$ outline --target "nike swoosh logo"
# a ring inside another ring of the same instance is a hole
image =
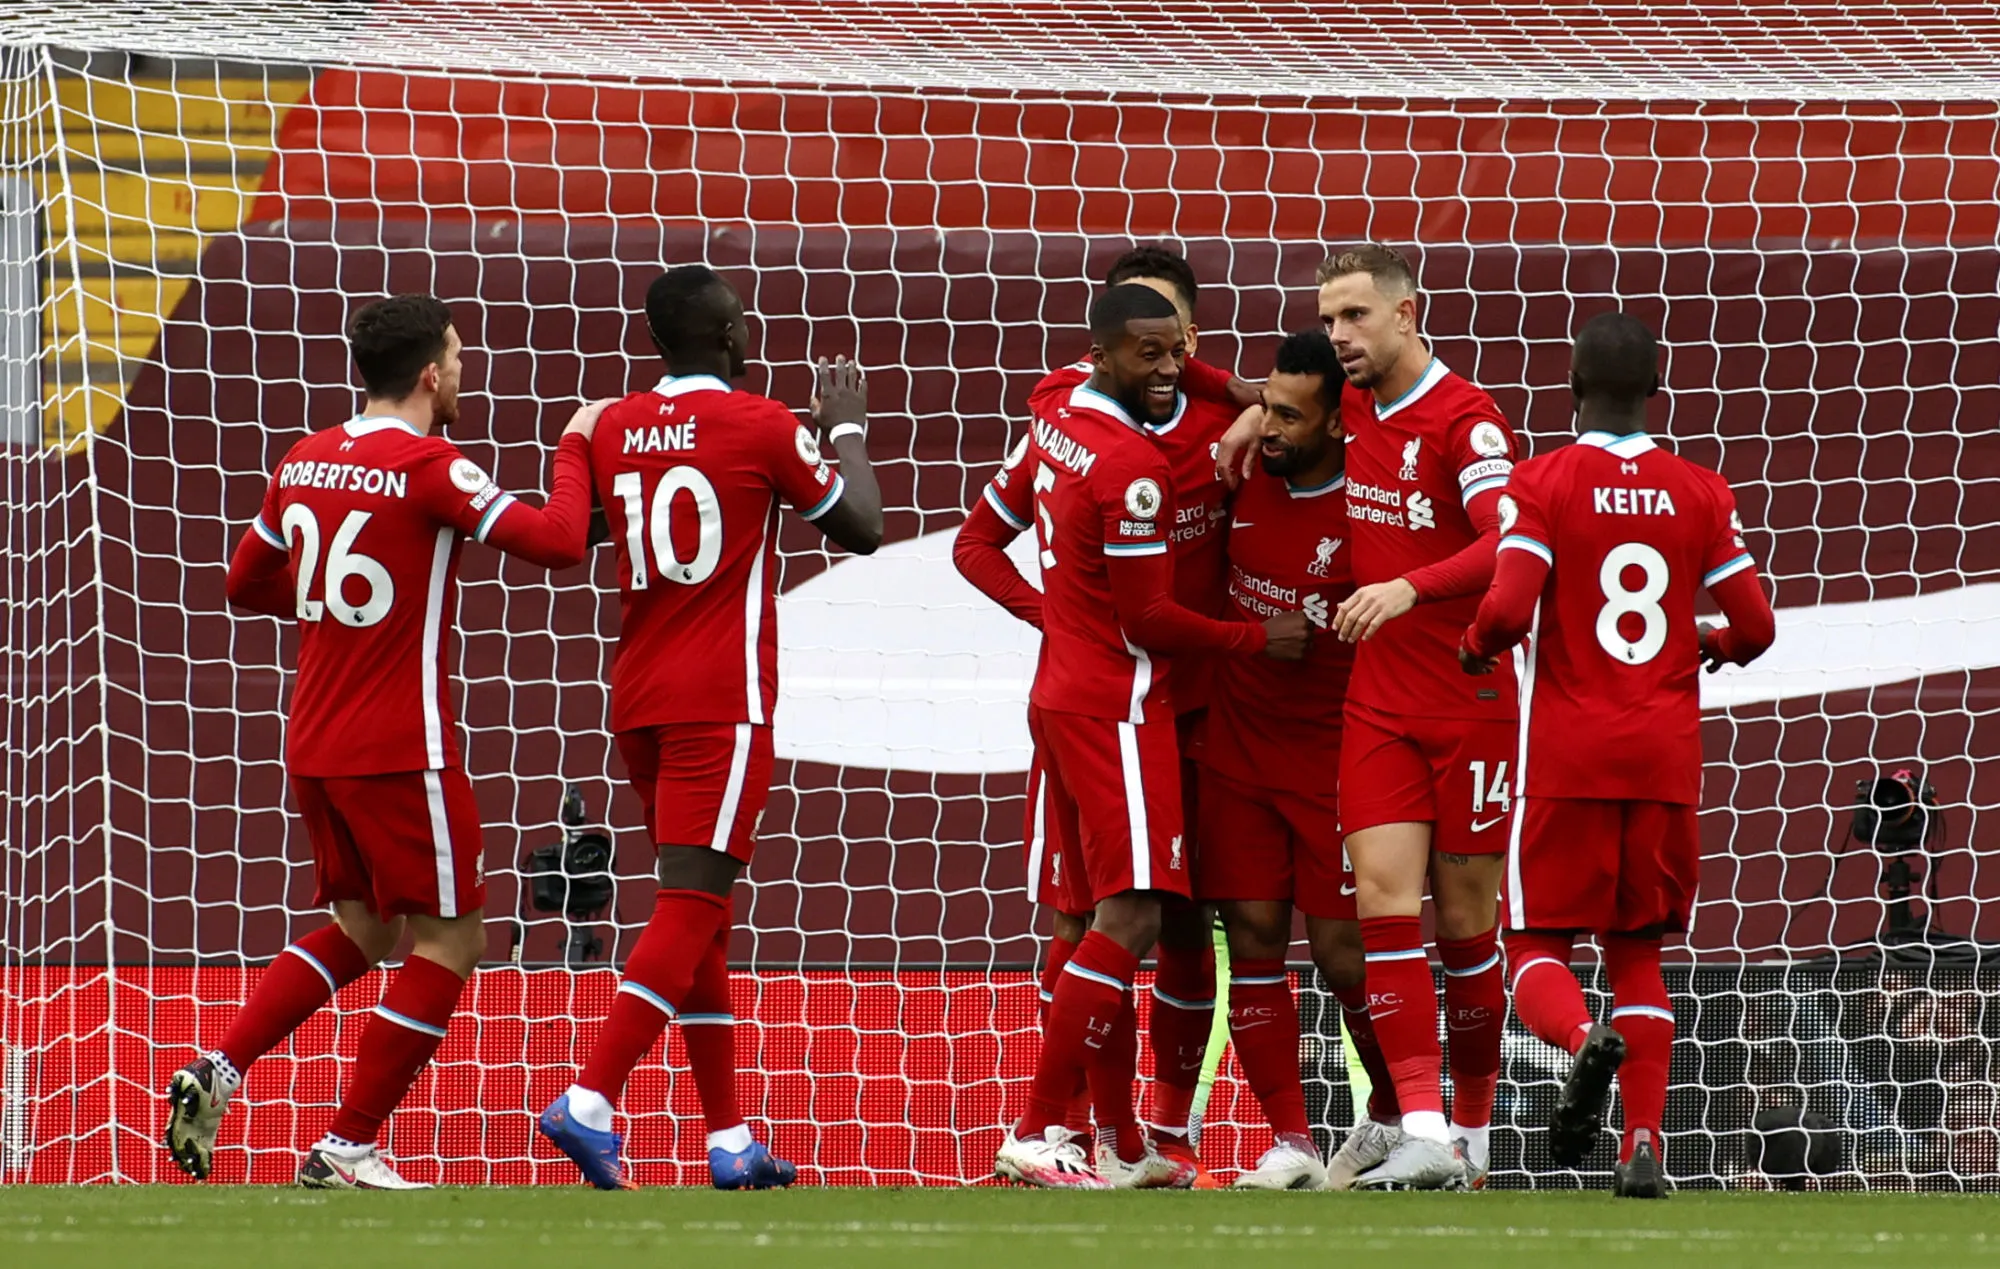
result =
[[[1508,816],[1504,814],[1489,821],[1474,821],[1469,828],[1474,833],[1483,832],[1498,824],[1505,822]]]
[[[1356,895],[1357,891],[1357,887],[1353,885],[1347,885],[1343,884],[1340,888],[1340,893],[1343,897]]]
[[[1089,1047],[1095,1049],[1101,1049],[1101,1042],[1091,1039],[1086,1039],[1085,1043]]]
[[[1252,1029],[1259,1026],[1266,1025],[1272,1021],[1271,1019],[1260,1019],[1258,1020],[1232,1024],[1232,1030],[1237,1031],[1242,1031]]]
[[[356,1180],[356,1173],[342,1168],[332,1160],[328,1160],[328,1166],[341,1180],[350,1185],[354,1184]]]
[[[1233,528],[1246,528],[1251,527],[1252,522],[1245,521],[1238,519],[1230,521]]]
[[[1370,1011],[1370,1016],[1371,1020],[1376,1021],[1392,1016],[1401,1011],[1393,1009],[1381,1012]]]

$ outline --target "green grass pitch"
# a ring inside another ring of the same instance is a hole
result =
[[[1604,1193],[1489,1193],[1474,1195],[1135,1193],[1068,1195],[994,1188],[913,1190],[806,1189],[757,1195],[670,1188],[611,1195],[578,1188],[440,1190],[413,1194],[315,1194],[291,1189],[158,1187],[0,1188],[0,1264],[27,1269],[127,1269],[171,1263],[204,1269],[350,1266],[359,1269],[620,1269],[624,1266],[785,1266],[795,1269],[1009,1266],[1048,1269],[1310,1266],[1694,1266],[1709,1269],[1839,1265],[2000,1266],[2000,1203],[1975,1197],[1681,1193],[1665,1203],[1617,1202]]]

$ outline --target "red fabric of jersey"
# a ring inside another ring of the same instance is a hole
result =
[[[620,642],[612,673],[611,728],[619,732],[668,723],[770,723],[777,696],[776,546],[780,500],[811,521],[831,510],[844,491],[840,475],[823,459],[814,433],[781,404],[707,375],[665,377],[650,391],[635,393],[603,411],[592,441],[592,467],[617,550],[622,609]]]
[[[461,759],[448,689],[459,551],[466,536],[552,567],[572,565],[584,558],[590,482],[581,438],[566,437],[559,447],[548,506],[537,511],[504,492],[448,438],[420,433],[401,418],[359,418],[308,436],[293,446],[270,479],[262,508],[237,548],[227,583],[231,601],[269,612],[275,605],[271,579],[290,573],[301,630],[296,678],[287,711],[286,766],[294,776],[348,777],[455,767]]]
[[[1415,574],[1439,586],[1438,573],[1421,571],[1451,560],[1455,578],[1438,593],[1447,594],[1479,578],[1476,556],[1453,560],[1479,544],[1484,529],[1466,509],[1507,484],[1519,446],[1512,429],[1487,394],[1434,360],[1415,386],[1395,402],[1379,403],[1363,391],[1350,390],[1343,398],[1349,531],[1355,583],[1365,586]],[[1351,699],[1395,717],[1508,719],[1514,716],[1517,701],[1509,665],[1481,681],[1462,675],[1455,660],[1459,636],[1477,609],[1476,587],[1459,598],[1428,598],[1357,648]]]
[[[1620,438],[1593,431],[1555,453],[1520,464],[1508,486],[1501,555],[1530,557],[1507,562],[1464,637],[1468,647],[1491,653],[1507,646],[1501,635],[1527,629],[1539,598],[1539,625],[1530,634],[1520,692],[1523,742],[1515,774],[1517,793],[1524,796],[1699,803],[1701,766],[1696,599],[1701,588],[1755,572],[1727,484],[1718,475],[1658,448],[1644,433]],[[1537,564],[1547,569],[1539,588],[1531,585]]]
[[[479,910],[484,904],[482,825],[471,785],[462,768],[354,777],[291,776],[291,790],[312,845],[316,886],[314,906],[349,900],[362,902],[381,918],[412,914],[451,918]]]

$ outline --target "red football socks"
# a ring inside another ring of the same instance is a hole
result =
[[[1361,923],[1365,953],[1370,1016],[1403,1114],[1442,1114],[1441,1055],[1438,1034],[1438,1002],[1422,940],[1419,916],[1364,918]]]
[[[1274,1134],[1310,1135],[1299,1064],[1299,1021],[1285,961],[1248,959],[1232,962],[1229,997],[1230,1037],[1246,1081],[1262,1106]]]
[[[1100,1050],[1093,1053],[1086,1071],[1089,1093],[1097,1115],[1099,1132],[1107,1135],[1120,1159],[1130,1164],[1144,1157],[1145,1137],[1139,1125],[1136,1104],[1139,1041],[1136,1004],[1132,992],[1128,991],[1116,1019],[1113,1033]]]
[[[1064,1124],[1079,1083],[1113,1039],[1122,1014],[1130,1009],[1129,990],[1139,960],[1106,936],[1093,930],[1086,935],[1055,984],[1044,1030],[1043,1045],[1031,1088],[1028,1108],[1017,1130],[1024,1136],[1039,1135],[1050,1127]],[[1130,1118],[1131,1090],[1129,1082],[1123,1091],[1126,1114]]]
[[[364,1029],[342,1103],[327,1133],[341,1143],[364,1145],[375,1142],[384,1123],[441,1043],[466,981],[453,971],[423,957],[411,956],[396,973],[385,996]]]
[[[1593,1020],[1581,987],[1569,966],[1573,940],[1570,934],[1510,931],[1506,935],[1507,959],[1512,980],[1513,1006],[1524,1027],[1539,1038],[1574,1055],[1581,1048]]]
[[[684,1002],[718,929],[727,919],[730,905],[727,897],[689,890],[660,890],[653,915],[626,964],[624,975],[604,1024],[576,1082],[582,1088],[597,1092],[615,1105],[631,1073],[662,1034],[666,1025]]]
[[[1195,948],[1174,948],[1162,943],[1156,950],[1156,970],[1149,1023],[1149,1037],[1155,1064],[1150,1125],[1169,1134],[1185,1135],[1204,1060],[1215,1007],[1215,963],[1212,943]]]
[[[1045,1023],[1049,1006],[1052,1001],[1056,984],[1065,966],[1074,954],[1078,945],[1066,939],[1052,935],[1048,941],[1039,982],[1039,994],[1042,1018]]]
[[[1469,1129],[1489,1126],[1499,1071],[1506,1010],[1505,979],[1495,931],[1465,939],[1439,939],[1437,945],[1444,973],[1444,1007],[1447,1032],[1450,1037],[1449,1060],[1454,1089],[1452,1124]]]
[[[1629,1163],[1635,1130],[1648,1130],[1658,1142],[1667,1092],[1675,1023],[1671,1002],[1661,977],[1661,940],[1610,936],[1601,940],[1605,953],[1605,963],[1613,997],[1612,1026],[1625,1038],[1626,1056],[1618,1077],[1624,1119],[1620,1161]]]
[[[249,1065],[275,1047],[329,1001],[338,990],[366,974],[371,967],[365,955],[337,924],[330,924],[292,943],[264,970],[244,1007],[237,1014],[216,1049],[234,1068],[239,1077],[247,1073]]]
[[[733,924],[728,906],[701,961],[677,1017],[706,1123],[710,1134],[742,1125],[736,1094],[737,1069],[734,1042],[734,1022],[727,954]]]
[[[1347,1036],[1370,1081],[1368,1117],[1376,1123],[1393,1124],[1399,1119],[1401,1112],[1393,1080],[1382,1053],[1368,1009],[1368,994],[1364,983],[1332,990],[1341,1007]]]

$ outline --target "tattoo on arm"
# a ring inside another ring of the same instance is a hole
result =
[[[1470,863],[1470,855],[1446,853],[1440,852],[1437,856],[1440,860],[1453,865],[1464,866]]]

